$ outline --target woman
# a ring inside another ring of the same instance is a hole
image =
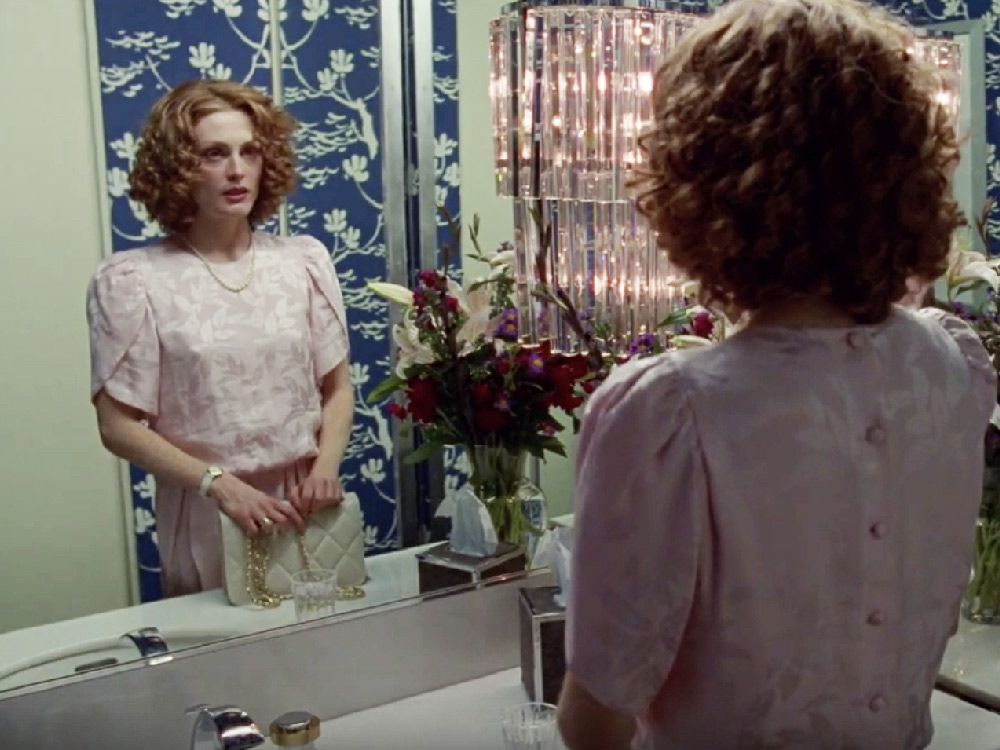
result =
[[[91,337],[92,391],[102,442],[112,452],[157,476],[156,511],[164,596],[178,596],[224,585],[218,511],[223,511],[248,534],[293,527],[301,530],[309,513],[342,500],[338,469],[349,438],[353,413],[353,394],[349,376],[347,323],[339,285],[327,250],[313,237],[280,237],[253,230],[272,215],[293,187],[292,118],[254,88],[223,81],[194,81],[175,88],[155,104],[145,127],[130,178],[130,194],[163,228],[167,239],[144,248],[115,254],[100,265],[87,292]]]
[[[579,446],[577,535],[568,626],[568,672],[560,707],[560,725],[570,748],[769,748],[882,750],[925,747],[932,737],[929,698],[970,570],[974,528],[981,491],[984,431],[996,400],[996,374],[974,331],[954,317],[900,308],[909,279],[933,280],[944,271],[950,236],[962,221],[948,182],[959,153],[951,121],[934,97],[941,80],[907,51],[914,35],[887,15],[854,0],[736,0],[689,32],[659,70],[654,91],[655,122],[646,138],[647,172],[639,178],[640,205],[676,264],[697,281],[712,303],[748,314],[748,327],[718,345],[635,362],[618,369],[590,401]]]

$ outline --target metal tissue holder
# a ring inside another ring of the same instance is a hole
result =
[[[526,552],[523,547],[509,543],[500,542],[494,555],[483,557],[475,557],[454,552],[448,543],[442,543],[416,555],[418,566],[419,592],[422,594],[457,586],[480,583],[486,579],[517,572],[524,572],[527,566]]]
[[[566,670],[565,651],[565,629],[566,611],[555,602],[554,596],[560,589],[556,586],[520,588],[519,594],[520,649],[521,653],[521,679],[530,700],[555,704],[558,700]]]

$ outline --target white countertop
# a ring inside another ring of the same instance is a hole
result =
[[[996,697],[1000,702],[1000,625],[981,625],[972,623],[961,618],[957,634],[949,641],[941,666],[940,674]]]
[[[128,641],[115,648],[109,646],[126,633],[147,627],[157,627],[172,651],[295,624],[294,602],[287,601],[275,609],[230,606],[222,589],[148,603],[0,634],[0,692],[37,682],[71,674],[74,666],[91,662],[102,657],[114,657],[121,663],[139,659],[139,653]],[[337,612],[348,612],[418,596],[419,590],[416,554],[434,545],[428,544],[366,558],[370,581],[364,587],[367,595],[359,600],[338,602]],[[12,670],[53,657],[60,657],[60,662],[10,674]],[[87,656],[74,656],[68,670],[64,656],[67,649],[89,652]],[[554,524],[572,525],[572,514],[551,519]]]
[[[500,730],[500,715],[505,708],[528,701],[521,684],[519,669],[512,669],[326,722],[322,725],[321,736],[316,744],[317,750],[469,750],[504,750]],[[929,750],[1000,750],[1000,716],[975,707],[936,691],[932,699],[932,712],[936,731]]]
[[[293,624],[297,621],[293,601],[286,601],[274,609],[230,606],[222,590],[218,589],[0,634],[0,691],[72,673],[72,666],[67,669],[66,664],[38,667],[5,677],[11,669],[60,654],[68,647],[92,645],[95,654],[73,658],[72,665],[87,663],[97,656],[112,656],[122,661],[138,659],[139,655],[134,646],[127,642],[113,651],[103,644],[116,641],[126,633],[145,627],[157,626],[171,651]],[[364,587],[366,594],[362,599],[337,602],[337,612],[347,612],[416,596],[418,592],[417,553],[426,547],[414,547],[368,558],[366,562],[370,580]]]

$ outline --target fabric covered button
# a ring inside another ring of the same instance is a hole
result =
[[[867,428],[865,435],[865,440],[872,445],[882,445],[885,441],[885,431],[877,421]]]
[[[850,331],[847,336],[847,342],[850,347],[854,349],[860,349],[866,346],[867,342],[867,338],[865,334],[859,331]]]

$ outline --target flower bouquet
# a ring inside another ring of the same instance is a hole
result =
[[[952,313],[966,321],[976,332],[991,357],[995,369],[1000,362],[1000,310],[997,303],[997,294],[1000,289],[1000,259],[985,256],[971,248],[971,235],[966,232],[956,236],[946,272],[938,287],[943,292],[939,296],[931,290],[925,303]],[[962,604],[962,614],[971,621],[994,624],[1000,623],[1000,422],[996,411],[985,435],[985,459],[982,500],[974,538],[974,565]],[[993,206],[989,202],[976,221],[974,229],[987,249],[991,246],[987,220]]]
[[[547,344],[532,346],[519,343],[518,313],[514,306],[513,248],[503,244],[496,253],[488,255],[479,247],[477,218],[469,234],[475,250],[470,257],[489,267],[488,275],[472,284],[467,292],[443,270],[420,271],[414,289],[373,281],[369,288],[402,307],[402,319],[391,331],[398,352],[395,371],[372,391],[370,401],[381,401],[394,394],[399,397],[387,407],[393,417],[409,420],[421,428],[420,447],[405,460],[412,464],[436,455],[446,446],[463,446],[471,466],[470,485],[486,506],[499,540],[524,545],[526,535],[541,534],[539,515],[524,512],[518,495],[523,486],[526,456],[565,455],[565,448],[557,433],[565,429],[555,415],[560,411],[570,415],[583,403],[586,383],[600,376],[600,369],[592,367],[586,354],[555,353]],[[455,245],[461,229],[451,226]]]
[[[468,257],[488,267],[488,274],[471,284],[467,292],[443,270],[422,270],[413,289],[382,282],[369,282],[371,290],[402,307],[402,319],[391,331],[397,350],[396,370],[373,390],[368,399],[376,403],[395,395],[387,408],[391,415],[421,427],[420,445],[406,460],[411,464],[437,455],[446,446],[462,446],[471,465],[470,486],[487,508],[499,541],[520,544],[543,531],[537,514],[523,512],[525,460],[530,455],[543,460],[547,454],[567,455],[559,433],[565,429],[557,414],[571,415],[574,428],[578,426],[577,410],[617,364],[670,349],[709,343],[722,337],[721,319],[698,306],[684,306],[665,319],[662,332],[640,336],[624,354],[614,355],[608,343],[608,325],[579,313],[565,292],[541,277],[532,293],[551,303],[580,339],[582,353],[554,352],[549,343],[524,344],[519,335],[519,313],[515,306],[514,249],[506,242],[493,254],[484,253],[479,243],[479,220],[476,216],[468,234],[474,250]],[[442,249],[445,270],[462,230],[446,213],[453,240]],[[542,231],[541,252],[547,252],[547,232]],[[530,486],[530,493],[540,497],[538,489]]]

